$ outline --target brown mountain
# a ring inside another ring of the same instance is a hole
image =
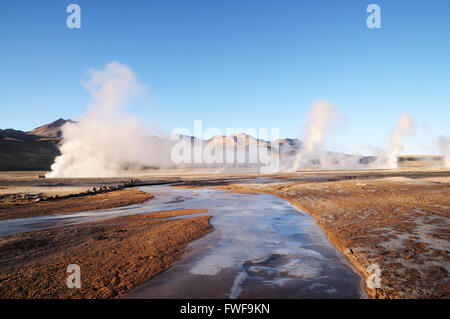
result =
[[[26,141],[30,141],[38,139],[40,137],[18,130],[10,129],[6,129],[4,130],[0,129],[0,140],[5,140]]]
[[[59,119],[51,123],[39,127],[31,131],[27,132],[11,129],[0,130],[0,170],[48,170],[53,162],[55,157],[59,154],[58,143],[61,139],[61,127],[67,122],[74,122],[70,120]]]
[[[70,123],[74,123],[74,121],[70,120],[71,119],[65,120],[61,118],[51,123],[47,124],[46,124],[36,128],[28,133],[29,134],[41,137],[52,138],[60,138],[61,136],[61,127],[68,122]]]

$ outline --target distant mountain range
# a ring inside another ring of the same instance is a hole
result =
[[[61,128],[64,124],[68,122],[72,123],[75,122],[69,119],[65,120],[61,118],[51,123],[46,124],[36,128],[31,131],[27,132],[22,131],[13,129],[6,129],[4,130],[0,129],[0,140],[19,141],[34,141],[45,138],[50,139],[60,139],[62,134],[61,132]]]
[[[29,134],[42,137],[51,138],[59,138],[62,136],[61,127],[68,122],[70,123],[74,123],[74,121],[70,120],[71,119],[65,120],[61,118],[51,123],[47,124],[46,124],[36,128],[28,133]]]
[[[60,118],[54,122],[40,126],[28,132],[12,129],[0,129],[0,170],[49,170],[54,160],[55,156],[59,155],[58,144],[61,141],[62,135],[61,127],[68,122],[74,124],[73,120]],[[252,144],[271,149],[273,144],[269,141],[258,139],[246,134],[234,134],[227,136],[215,136],[206,140],[200,140],[203,145],[211,143],[223,143],[224,146],[244,146],[247,151]],[[301,146],[301,141],[297,139],[289,139],[288,138],[278,140],[281,154],[290,155],[294,155]],[[170,146],[176,142],[163,138],[152,136],[150,140],[153,143],[165,143]],[[187,136],[191,141],[198,140],[195,137]]]
[[[61,118],[51,123],[46,124],[27,132],[11,129],[0,129],[0,170],[49,170],[55,158],[59,154],[58,144],[62,138],[62,126],[67,123],[74,123],[74,121]],[[269,151],[273,150],[274,142],[278,142],[280,155],[280,160],[288,166],[292,164],[298,151],[302,146],[302,142],[297,139],[284,138],[272,142],[255,138],[247,134],[234,134],[226,136],[218,135],[208,139],[200,140],[203,146],[211,143],[234,147],[238,148],[243,147],[247,153],[252,145],[256,145],[259,147],[266,147]],[[163,145],[170,148],[175,142],[166,137],[149,136],[149,142]],[[371,161],[375,158],[328,152],[328,154],[349,157],[356,157],[360,162]],[[184,137],[192,142],[200,139],[190,136]],[[215,164],[221,166],[226,164]]]
[[[254,138],[253,136],[246,134],[242,133],[240,134],[233,134],[226,136],[221,135],[215,136],[207,140],[204,140],[204,143],[214,143],[221,144],[227,146],[234,146],[243,145],[248,146],[252,144],[256,144],[260,147],[266,147],[270,149],[274,143],[278,143],[281,153],[296,153],[299,148],[301,147],[302,143],[299,139],[290,139],[288,138],[275,140],[272,142],[261,139]]]

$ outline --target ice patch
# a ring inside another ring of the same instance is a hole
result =
[[[230,299],[237,299],[239,296],[242,290],[242,285],[245,280],[249,277],[247,273],[245,272],[240,272],[235,279],[229,295]]]
[[[325,292],[330,293],[328,294],[333,294],[337,293],[337,290],[333,287],[330,288],[325,290]]]
[[[315,265],[308,264],[304,261],[300,259],[295,259],[280,267],[280,271],[281,273],[286,272],[291,276],[296,277],[300,277],[306,279],[318,277],[320,275],[321,269],[320,265],[317,264]]]

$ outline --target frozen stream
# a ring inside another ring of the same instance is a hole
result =
[[[362,279],[352,268],[345,258],[328,240],[312,216],[296,208],[286,201],[275,196],[266,194],[241,194],[206,188],[196,189],[174,188],[167,185],[141,187],[142,190],[155,194],[156,198],[142,204],[101,211],[64,214],[0,221],[0,236],[19,232],[94,221],[125,215],[180,209],[208,209],[208,213],[202,215],[212,215],[211,222],[215,231],[189,245],[183,258],[166,271],[128,293],[124,298],[358,298],[365,297],[362,287]]]

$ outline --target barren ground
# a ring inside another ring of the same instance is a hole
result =
[[[212,230],[208,216],[195,217],[168,221],[167,217],[207,212],[204,210],[183,210],[121,217],[100,222],[88,223],[52,229],[22,233],[0,238],[0,298],[110,298],[119,296],[138,286],[164,270],[181,257],[187,244]],[[66,269],[69,264],[78,264],[81,270],[81,289],[68,289],[66,282],[68,275]]]
[[[0,200],[0,220],[15,218],[22,218],[46,215],[106,209],[126,206],[143,202],[152,198],[154,196],[136,189],[124,189],[115,191],[89,195],[78,197],[74,197],[48,200],[37,202],[31,199],[17,199],[13,200],[9,197]]]

